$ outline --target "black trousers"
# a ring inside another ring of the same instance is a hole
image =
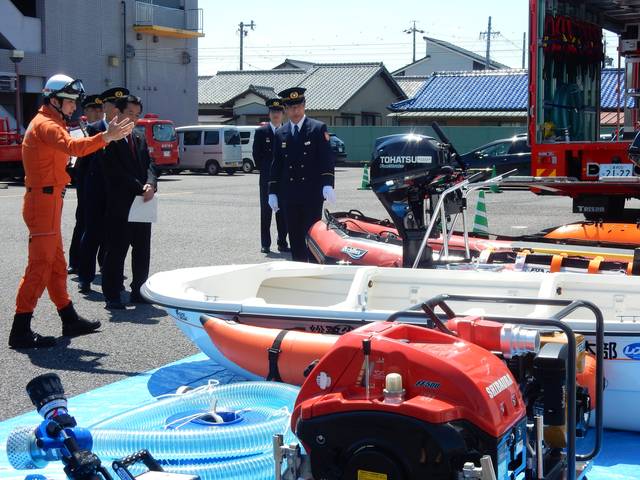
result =
[[[84,231],[80,244],[80,253],[78,267],[79,280],[82,282],[92,282],[96,274],[96,258],[99,265],[103,264],[105,252],[106,195],[103,178],[95,175],[89,174],[85,180]]]
[[[315,258],[308,249],[306,243],[306,236],[311,226],[321,219],[322,213],[322,201],[310,201],[306,203],[292,202],[285,201],[283,207],[283,211],[289,235],[290,246],[292,255],[292,260],[296,261],[316,263]]]
[[[139,290],[149,276],[151,228],[151,223],[135,223],[107,217],[106,228],[106,252],[102,272],[102,287],[104,296],[107,301],[119,301],[124,271],[124,265],[129,247],[131,246],[132,281],[130,285],[132,294],[139,294]]]
[[[261,236],[261,247],[270,248],[271,244],[271,232],[272,210],[268,203],[268,185],[264,185],[260,182],[260,206],[261,216],[260,220]],[[286,223],[281,209],[275,214],[277,230],[277,245],[281,247],[287,247],[287,230]]]
[[[69,267],[78,269],[80,265],[81,253],[81,240],[85,230],[85,220],[86,216],[85,211],[85,195],[84,178],[79,173],[75,180],[76,186],[77,205],[75,215],[75,221],[76,219],[69,251],[69,255],[68,259]]]

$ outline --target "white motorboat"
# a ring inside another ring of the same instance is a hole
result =
[[[142,289],[143,295],[152,302],[165,308],[182,331],[205,353],[218,362],[249,378],[256,377],[226,360],[211,342],[200,321],[202,313],[248,324],[268,327],[304,330],[319,333],[343,333],[367,322],[385,319],[395,312],[405,309],[441,294],[544,299],[587,300],[594,303],[602,311],[605,321],[605,427],[640,431],[640,414],[631,415],[640,399],[640,278],[632,276],[550,273],[404,269],[363,266],[317,265],[280,261],[260,264],[215,266],[184,269],[158,273],[150,277]],[[478,301],[473,303],[449,302],[455,311],[464,314],[474,314],[545,318],[558,311],[558,307],[536,304],[527,305]],[[594,317],[579,309],[565,319],[575,331],[587,335],[589,349],[593,349]]]

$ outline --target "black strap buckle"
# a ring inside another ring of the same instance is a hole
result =
[[[270,347],[268,350],[269,355],[279,355],[282,351],[282,350],[278,348]]]
[[[288,332],[288,330],[281,330],[276,337],[272,345],[268,350],[269,371],[266,380],[270,381],[283,382],[279,372],[278,365],[279,356],[282,351],[280,348],[284,338]]]

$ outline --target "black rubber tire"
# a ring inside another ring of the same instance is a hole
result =
[[[242,171],[246,174],[248,174],[252,172],[254,168],[253,163],[249,160],[244,158],[242,166]]]
[[[210,160],[205,164],[205,169],[206,173],[213,176],[218,175],[219,171],[220,173],[220,168],[216,160]]]

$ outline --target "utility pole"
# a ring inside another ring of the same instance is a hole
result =
[[[493,32],[491,22],[491,16],[489,16],[488,21],[488,28],[486,32],[480,32],[480,39],[486,38],[487,42],[486,51],[485,68],[489,70],[490,60],[490,46],[491,36],[495,36],[500,34],[500,32]]]
[[[245,29],[250,27],[251,31],[255,29],[256,25],[253,20],[248,24],[241,22],[239,23],[240,45],[240,51],[239,70],[243,70],[243,43],[244,37],[248,35],[248,30]]]
[[[526,32],[523,32],[522,47],[522,69],[525,69],[526,65],[525,66],[526,56]]]
[[[417,61],[416,60],[416,33],[425,33],[424,31],[416,28],[416,23],[418,23],[414,20],[411,22],[413,23],[412,27],[409,28],[404,30],[405,33],[414,35],[413,36],[413,62]]]

